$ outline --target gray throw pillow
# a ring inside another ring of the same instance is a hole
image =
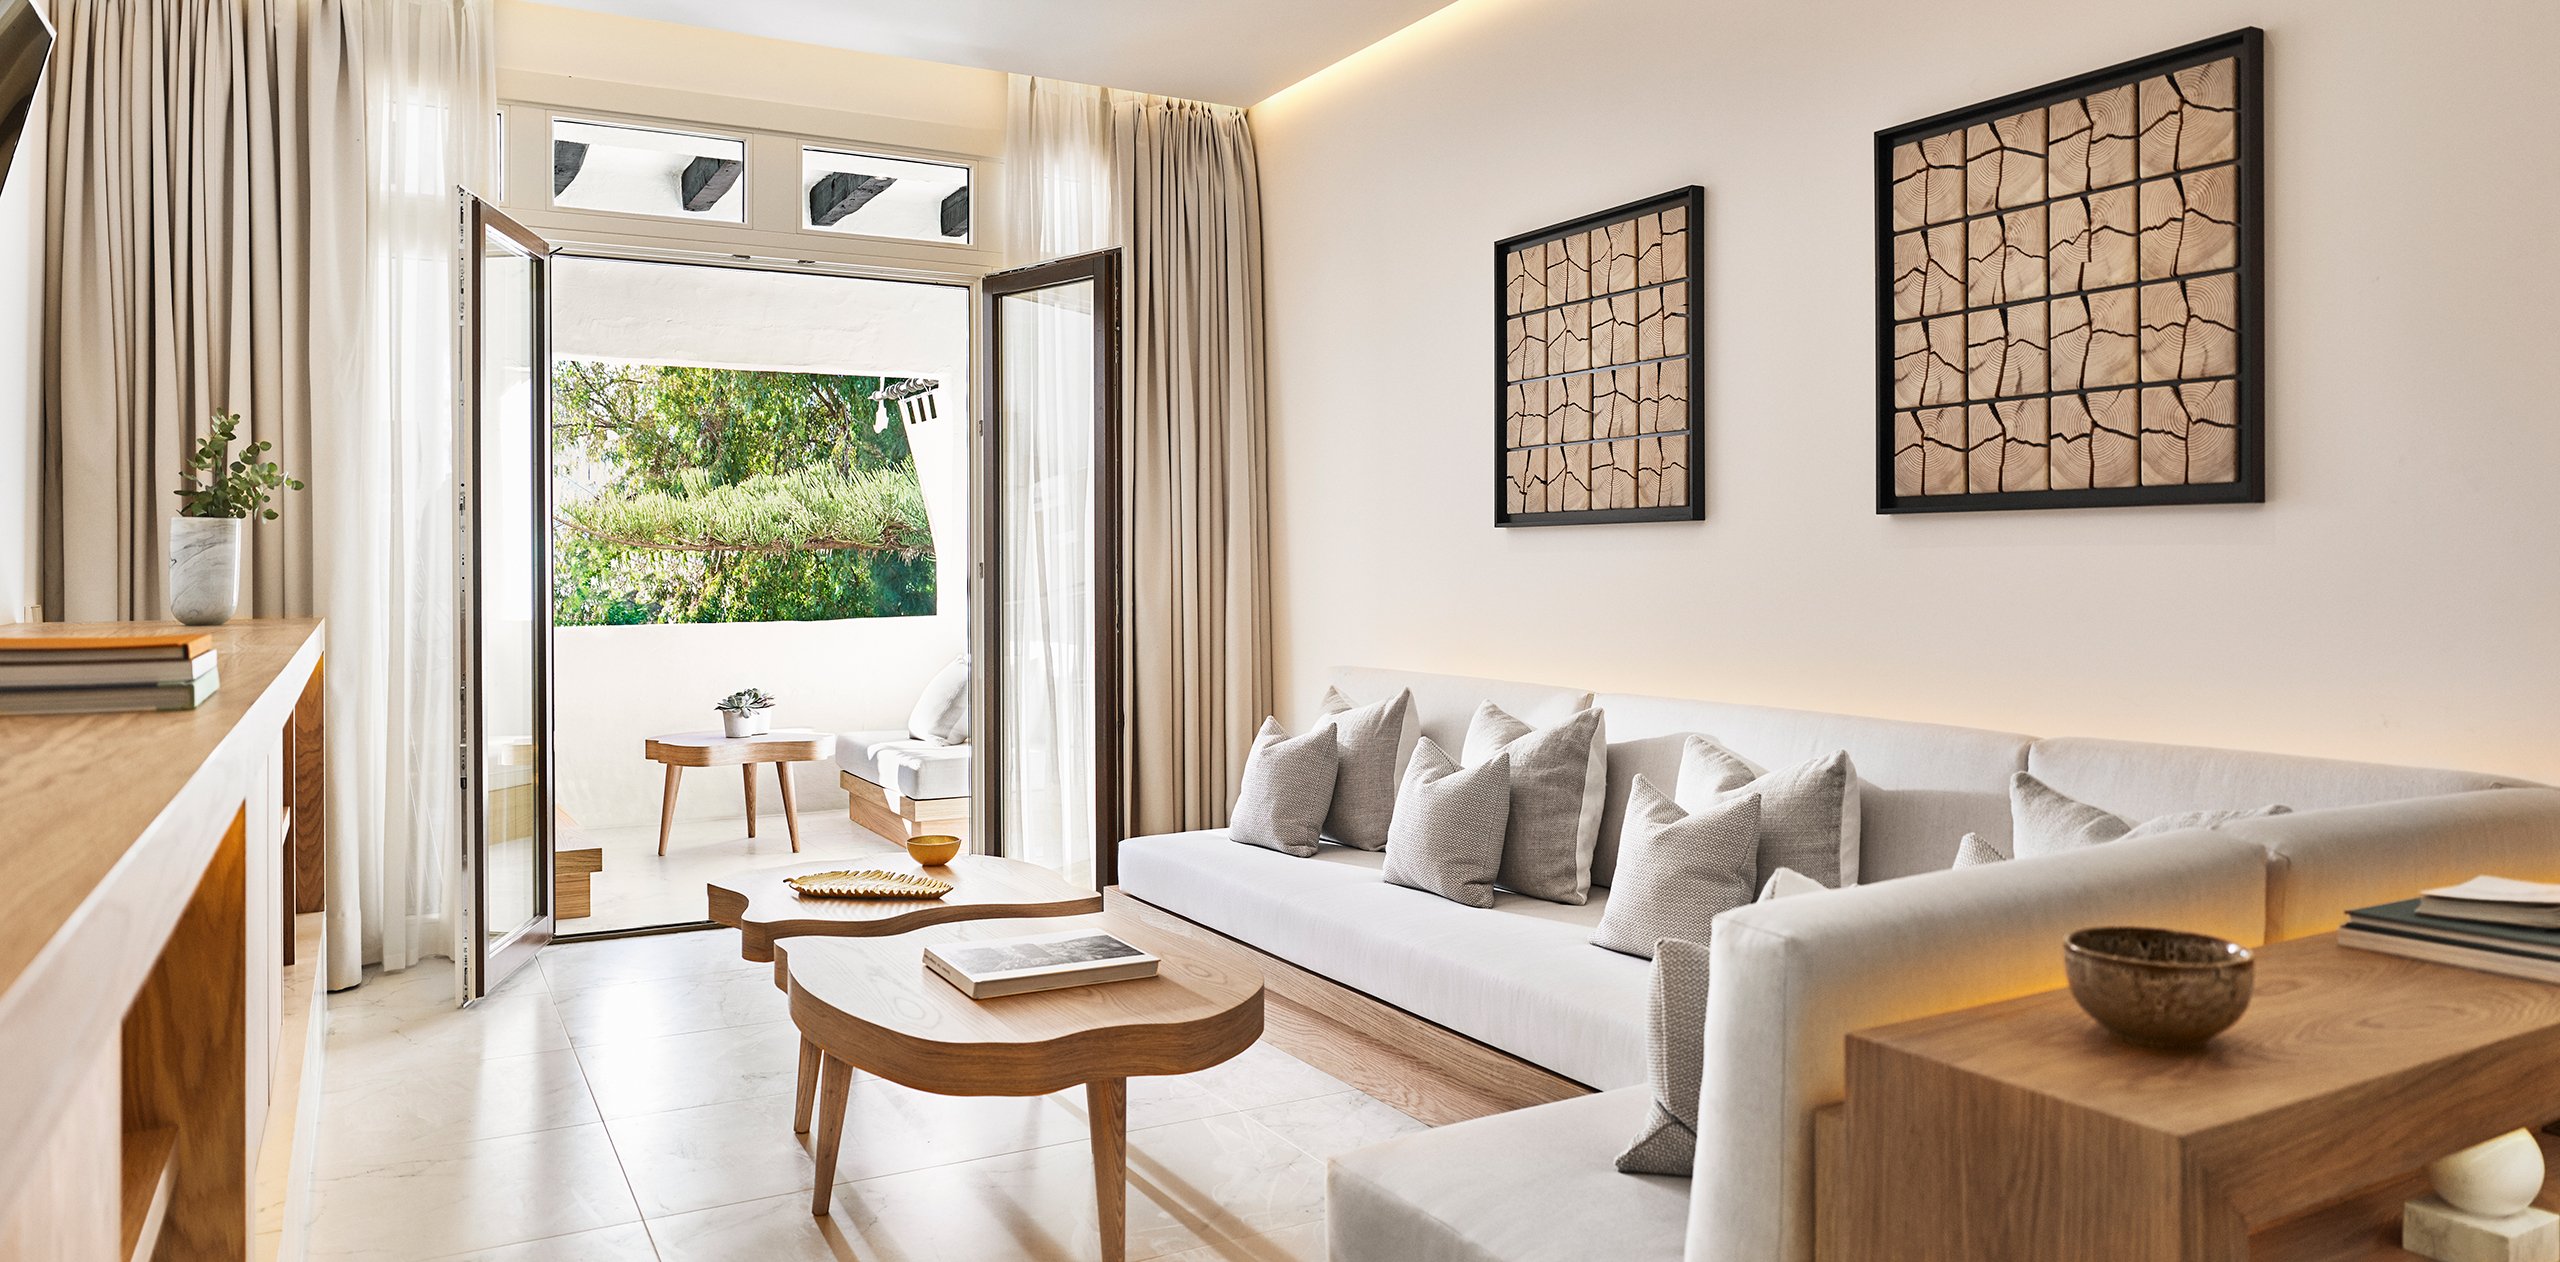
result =
[[[1591,867],[1607,785],[1605,728],[1600,710],[1584,709],[1554,727],[1534,728],[1487,701],[1472,718],[1461,758],[1466,766],[1480,765],[1499,753],[1509,758],[1510,807],[1498,885],[1544,901],[1578,905],[1587,902]]]
[[[1756,870],[1763,802],[1749,792],[1721,800],[1695,813],[1687,812],[1640,774],[1631,786],[1617,872],[1610,897],[1591,939],[1596,946],[1650,959],[1656,942],[1667,937],[1706,942],[1715,915],[1751,901],[1760,885]]]
[[[1766,772],[1704,737],[1692,736],[1684,745],[1682,776],[1674,795],[1681,806],[1694,812],[1713,802],[1748,793],[1761,797],[1758,879],[1763,881],[1779,867],[1792,868],[1832,889],[1856,883],[1861,825],[1859,783],[1849,755],[1843,750],[1789,767]],[[1755,778],[1739,786],[1727,787],[1737,768],[1750,770]]]
[[[2137,823],[2057,792],[2032,774],[2023,771],[2012,774],[2011,789],[2015,857],[2023,859],[2070,851],[2092,845],[2191,828],[2212,828],[2229,821],[2290,813],[2288,806],[2274,805],[2244,809],[2192,811],[2164,815]]]
[[[1391,826],[1382,877],[1388,882],[1432,893],[1469,906],[1490,909],[1494,904],[1494,882],[1502,860],[1505,826],[1508,818],[1510,762],[1500,754],[1477,766],[1463,768],[1428,738],[1419,741],[1401,784]]]
[[[1315,856],[1325,817],[1331,803],[1338,764],[1335,729],[1321,725],[1303,735],[1290,738],[1275,718],[1268,718],[1258,732],[1244,769],[1239,796],[1231,813],[1229,832],[1231,839],[1302,857]]]
[[[1356,705],[1337,689],[1328,687],[1322,700],[1320,726],[1330,726],[1337,736],[1339,767],[1323,831],[1324,836],[1340,844],[1373,851],[1385,847],[1398,789],[1398,762],[1402,736],[1411,708],[1411,691],[1400,691],[1394,698],[1367,705]]]
[[[1642,1131],[1631,1146],[1615,1160],[1621,1172],[1687,1176],[1692,1173],[1703,1071],[1704,1018],[1708,1003],[1710,942],[1665,938],[1655,944],[1648,1023],[1648,1077],[1653,1101]],[[1825,889],[1819,883],[1782,867],[1754,901],[1762,902]]]
[[[964,745],[970,741],[969,691],[971,662],[969,654],[963,654],[943,668],[930,680],[912,709],[907,722],[910,737],[940,745]]]
[[[2007,861],[2009,857],[1976,833],[1967,833],[1960,839],[1959,848],[1951,867],[1963,868]]]

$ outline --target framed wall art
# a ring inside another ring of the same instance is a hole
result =
[[[2264,500],[2261,33],[2253,28],[1876,133],[1877,489],[1880,513],[2258,501]]]
[[[1500,241],[1495,248],[1496,310],[1495,525],[1534,526],[1702,519],[1702,188],[1692,186]]]

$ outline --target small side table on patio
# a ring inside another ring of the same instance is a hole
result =
[[[647,739],[644,756],[666,766],[658,855],[666,854],[683,769],[739,765],[743,774],[748,837],[755,837],[757,792],[755,766],[761,763],[775,763],[793,852],[801,850],[795,796],[787,763],[803,761],[820,761],[833,758],[835,735],[806,729],[784,729],[753,736],[732,738],[719,731],[688,732]]]

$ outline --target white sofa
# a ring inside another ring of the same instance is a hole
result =
[[[1629,782],[1640,771],[1666,784],[1675,776],[1681,735],[1704,732],[1765,766],[1848,749],[1861,778],[1861,883],[1839,892],[1737,909],[1717,921],[1696,1178],[1619,1175],[1610,1164],[1644,1115],[1646,963],[1587,943],[1607,896],[1570,908],[1503,893],[1489,912],[1382,882],[1381,856],[1329,846],[1312,861],[1227,841],[1219,830],[1128,840],[1118,854],[1121,891],[1596,1090],[1597,1094],[1405,1137],[1339,1158],[1329,1171],[1331,1255],[1339,1262],[1504,1262],[1591,1257],[1728,1262],[1799,1262],[1812,1256],[1811,1112],[1842,1096],[1842,1037],[1849,1031],[2060,985],[2060,939],[2074,927],[2122,921],[2187,928],[2252,944],[2334,929],[2344,910],[2487,871],[2560,878],[2560,792],[2477,774],[2080,738],[2047,739],[1937,725],[1370,669],[1344,669],[1333,681],[1358,702],[1412,689],[1421,733],[1455,749],[1478,702],[1489,699],[1535,723],[1596,703],[1607,713],[1610,791],[1594,882],[1607,885]],[[2037,860],[1945,871],[1966,831],[2009,845],[2008,780],[2028,769],[2061,791],[2132,817],[2282,802],[2295,813]]]

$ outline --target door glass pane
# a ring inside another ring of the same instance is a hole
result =
[[[534,372],[537,333],[535,261],[513,243],[494,231],[485,234],[479,347],[481,386],[475,491],[477,591],[478,690],[485,820],[484,869],[488,895],[481,928],[492,943],[538,918],[541,858],[536,841],[541,769],[537,745],[537,656],[541,633],[535,605],[544,546],[534,479],[546,471],[538,438]]]
[[[559,118],[553,122],[552,199],[557,208],[644,214],[733,224],[745,222],[745,143],[735,138],[621,124]]]
[[[966,244],[971,236],[971,169],[965,165],[816,148],[804,148],[802,227],[818,231]]]
[[[1088,885],[1095,879],[1095,489],[1096,359],[1095,284],[1084,280],[998,298],[1001,398],[999,548],[1001,751],[998,759],[1003,845],[1012,857],[1048,866]]]

